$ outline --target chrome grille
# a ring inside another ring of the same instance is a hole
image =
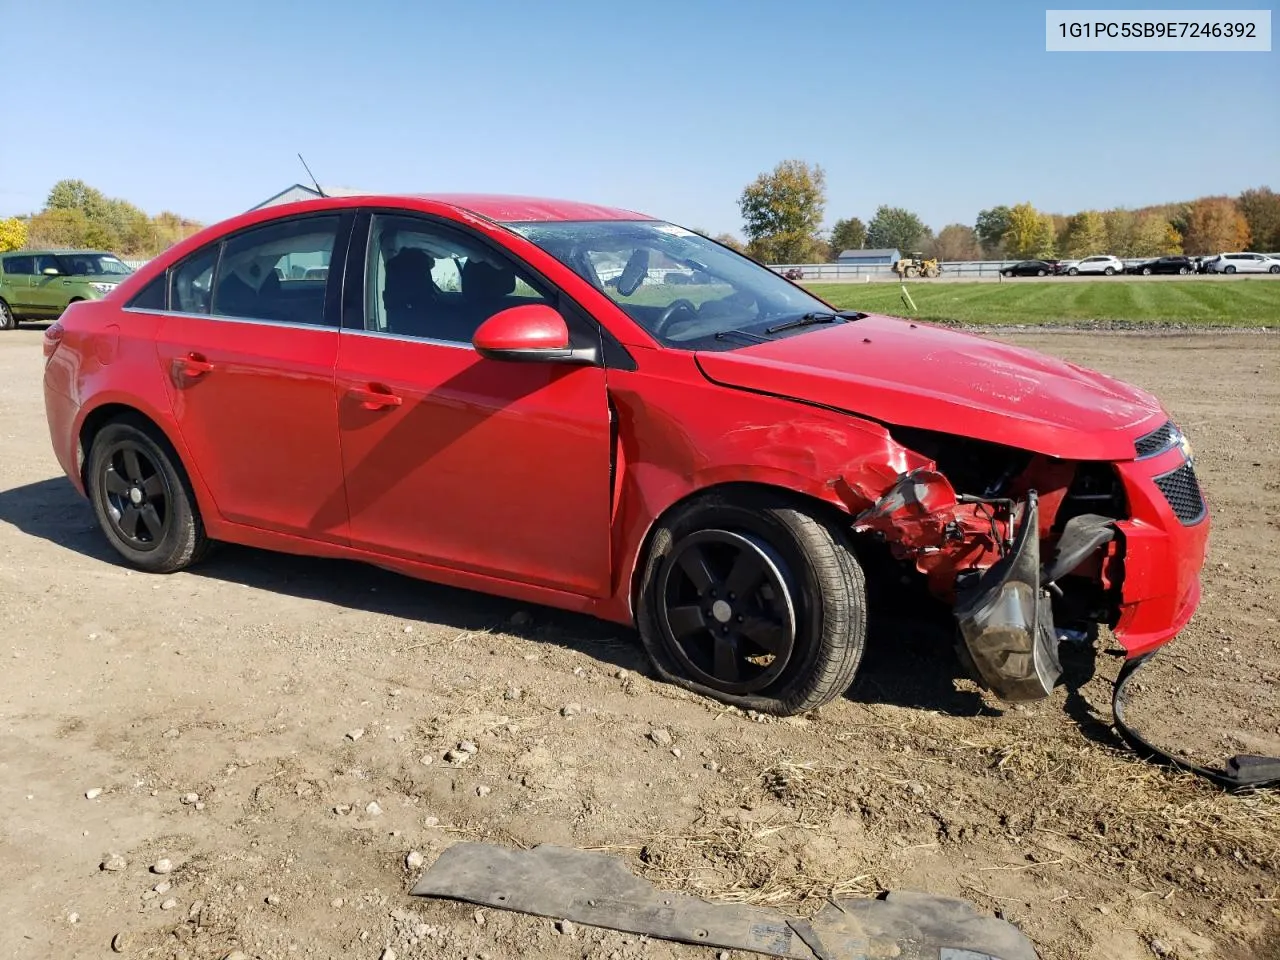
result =
[[[1185,525],[1192,525],[1202,519],[1208,511],[1192,465],[1189,461],[1171,472],[1154,478],[1154,482],[1169,503],[1175,515]]]

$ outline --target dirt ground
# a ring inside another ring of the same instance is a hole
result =
[[[162,958],[379,958],[387,946],[403,958],[709,958],[715,952],[588,928],[561,934],[552,921],[408,897],[411,850],[430,863],[458,839],[612,849],[640,873],[672,888],[811,913],[828,897],[906,888],[962,896],[1019,924],[1051,960],[1280,957],[1280,797],[1226,795],[1200,781],[1137,762],[1108,730],[1110,684],[1119,662],[1105,651],[1068,657],[1068,683],[1046,702],[1015,710],[985,699],[964,679],[947,644],[882,620],[850,696],[803,720],[759,720],[652,681],[630,632],[573,616],[412,581],[367,567],[225,548],[193,572],[156,578],[121,567],[55,463],[45,431],[38,327],[0,335],[0,871],[0,957],[67,959],[117,955]],[[1189,629],[1143,674],[1130,711],[1139,728],[1210,763],[1239,752],[1280,754],[1280,420],[1280,342],[1274,334],[1151,336],[1058,333],[1003,336],[1137,382],[1157,392],[1192,436],[1215,520],[1203,608]],[[443,759],[463,739],[479,750],[461,766]],[[175,866],[166,877],[148,871],[162,857]],[[659,726],[673,737],[670,747],[648,737]]]

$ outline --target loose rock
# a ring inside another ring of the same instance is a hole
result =
[[[159,883],[153,887],[153,891],[158,894],[163,894],[168,892],[172,887],[172,883],[166,880]]]
[[[111,872],[117,872],[122,871],[127,868],[127,861],[122,856],[113,854],[100,864],[100,870]]]
[[[175,867],[169,858],[161,858],[154,863],[151,867],[151,872],[160,875],[165,875],[171,873]]]
[[[562,716],[569,717],[575,716],[581,713],[582,709],[581,705],[576,703],[568,703],[560,711]]]
[[[1157,957],[1164,958],[1170,956],[1172,952],[1169,946],[1157,938],[1153,938],[1149,944],[1151,950]]]
[[[465,754],[474,755],[478,752],[478,748],[474,742],[467,740],[463,740],[458,745],[457,749]]]
[[[103,788],[95,787],[86,791],[85,796],[87,800],[94,800],[103,794]]]
[[[166,898],[160,905],[160,909],[166,911],[174,909],[177,905],[177,900],[174,898]]]
[[[504,694],[504,699],[509,700],[516,700],[520,698],[522,694],[521,688],[513,686],[507,688]]]
[[[557,931],[566,936],[573,937],[576,932],[576,925],[571,921],[563,919],[556,922],[556,927]]]
[[[266,896],[265,901],[268,905],[276,906],[281,903],[281,898],[275,894],[270,894]]]
[[[365,731],[361,728],[357,728],[346,732],[346,738],[352,741],[356,741],[362,738]]]
[[[381,952],[380,960],[397,960],[397,954],[392,948],[388,947]]]
[[[680,759],[682,756],[682,751],[678,748],[672,748],[670,752],[676,759]]]
[[[412,870],[417,870],[422,868],[425,864],[425,856],[420,852],[415,850],[408,853],[405,860],[406,867]]]
[[[249,960],[248,955],[239,950],[233,950],[224,956],[223,960]]]
[[[648,735],[649,739],[657,745],[669,747],[673,742],[673,738],[670,732],[665,728],[653,728]]]
[[[68,922],[72,924],[78,923],[79,919],[78,913],[73,912],[68,915]]]
[[[192,805],[197,803],[200,799],[199,795],[193,792],[189,792],[181,797],[181,802],[185,805]]]
[[[491,791],[491,787],[484,785],[480,785],[476,787],[476,793],[478,797],[485,797],[489,795]]]
[[[463,751],[451,749],[445,753],[444,758],[446,761],[454,765],[462,765],[470,760],[471,755]]]
[[[382,809],[376,801],[371,801],[365,808],[365,813],[370,816],[378,816],[382,814]]]
[[[123,932],[118,932],[113,937],[111,941],[111,947],[114,952],[119,953],[123,953],[128,949],[129,943],[129,937]]]

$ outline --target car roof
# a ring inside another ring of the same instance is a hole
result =
[[[29,248],[19,250],[7,251],[3,255],[7,257],[15,256],[54,255],[101,255],[117,257],[117,255],[108,251],[93,249],[51,248],[42,248],[38,249]]]
[[[393,204],[409,200],[426,201],[447,206],[498,222],[547,221],[619,221],[654,220],[651,216],[630,210],[586,202],[556,198],[506,194],[457,193],[378,193],[299,201],[313,208],[327,200],[339,201],[340,206],[360,205]],[[277,208],[282,211],[294,204],[282,204]]]

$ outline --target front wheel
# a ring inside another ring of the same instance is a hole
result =
[[[1152,270],[1149,268],[1143,268],[1141,272],[1145,276],[1149,276],[1152,274]]]
[[[17,328],[18,322],[7,302],[0,298],[0,330],[12,330]]]
[[[195,500],[178,458],[167,443],[159,442],[150,432],[131,422],[119,419],[104,426],[93,439],[88,458],[86,486],[100,525],[111,545],[131,564],[148,572],[169,573],[183,569],[200,558],[208,544]]]
[[[1223,271],[1224,273],[1229,274],[1234,274],[1236,271],[1236,267],[1233,265],[1227,265]]]
[[[680,508],[655,531],[638,593],[637,623],[642,642],[659,675],[669,682],[744,709],[783,715],[807,713],[840,696],[850,685],[862,658],[866,636],[865,580],[844,533],[781,495],[761,492],[736,495],[708,494]]]
[[[1044,270],[1040,270],[1036,273],[1038,277],[1045,277],[1048,273]]]
[[[1178,271],[1180,275],[1185,275],[1189,272],[1187,267],[1183,266],[1185,267],[1180,267]]]
[[[1272,265],[1269,269],[1269,274],[1280,274],[1280,265]]]
[[[1069,276],[1077,276],[1079,272],[1078,268],[1072,267],[1067,272]]]

